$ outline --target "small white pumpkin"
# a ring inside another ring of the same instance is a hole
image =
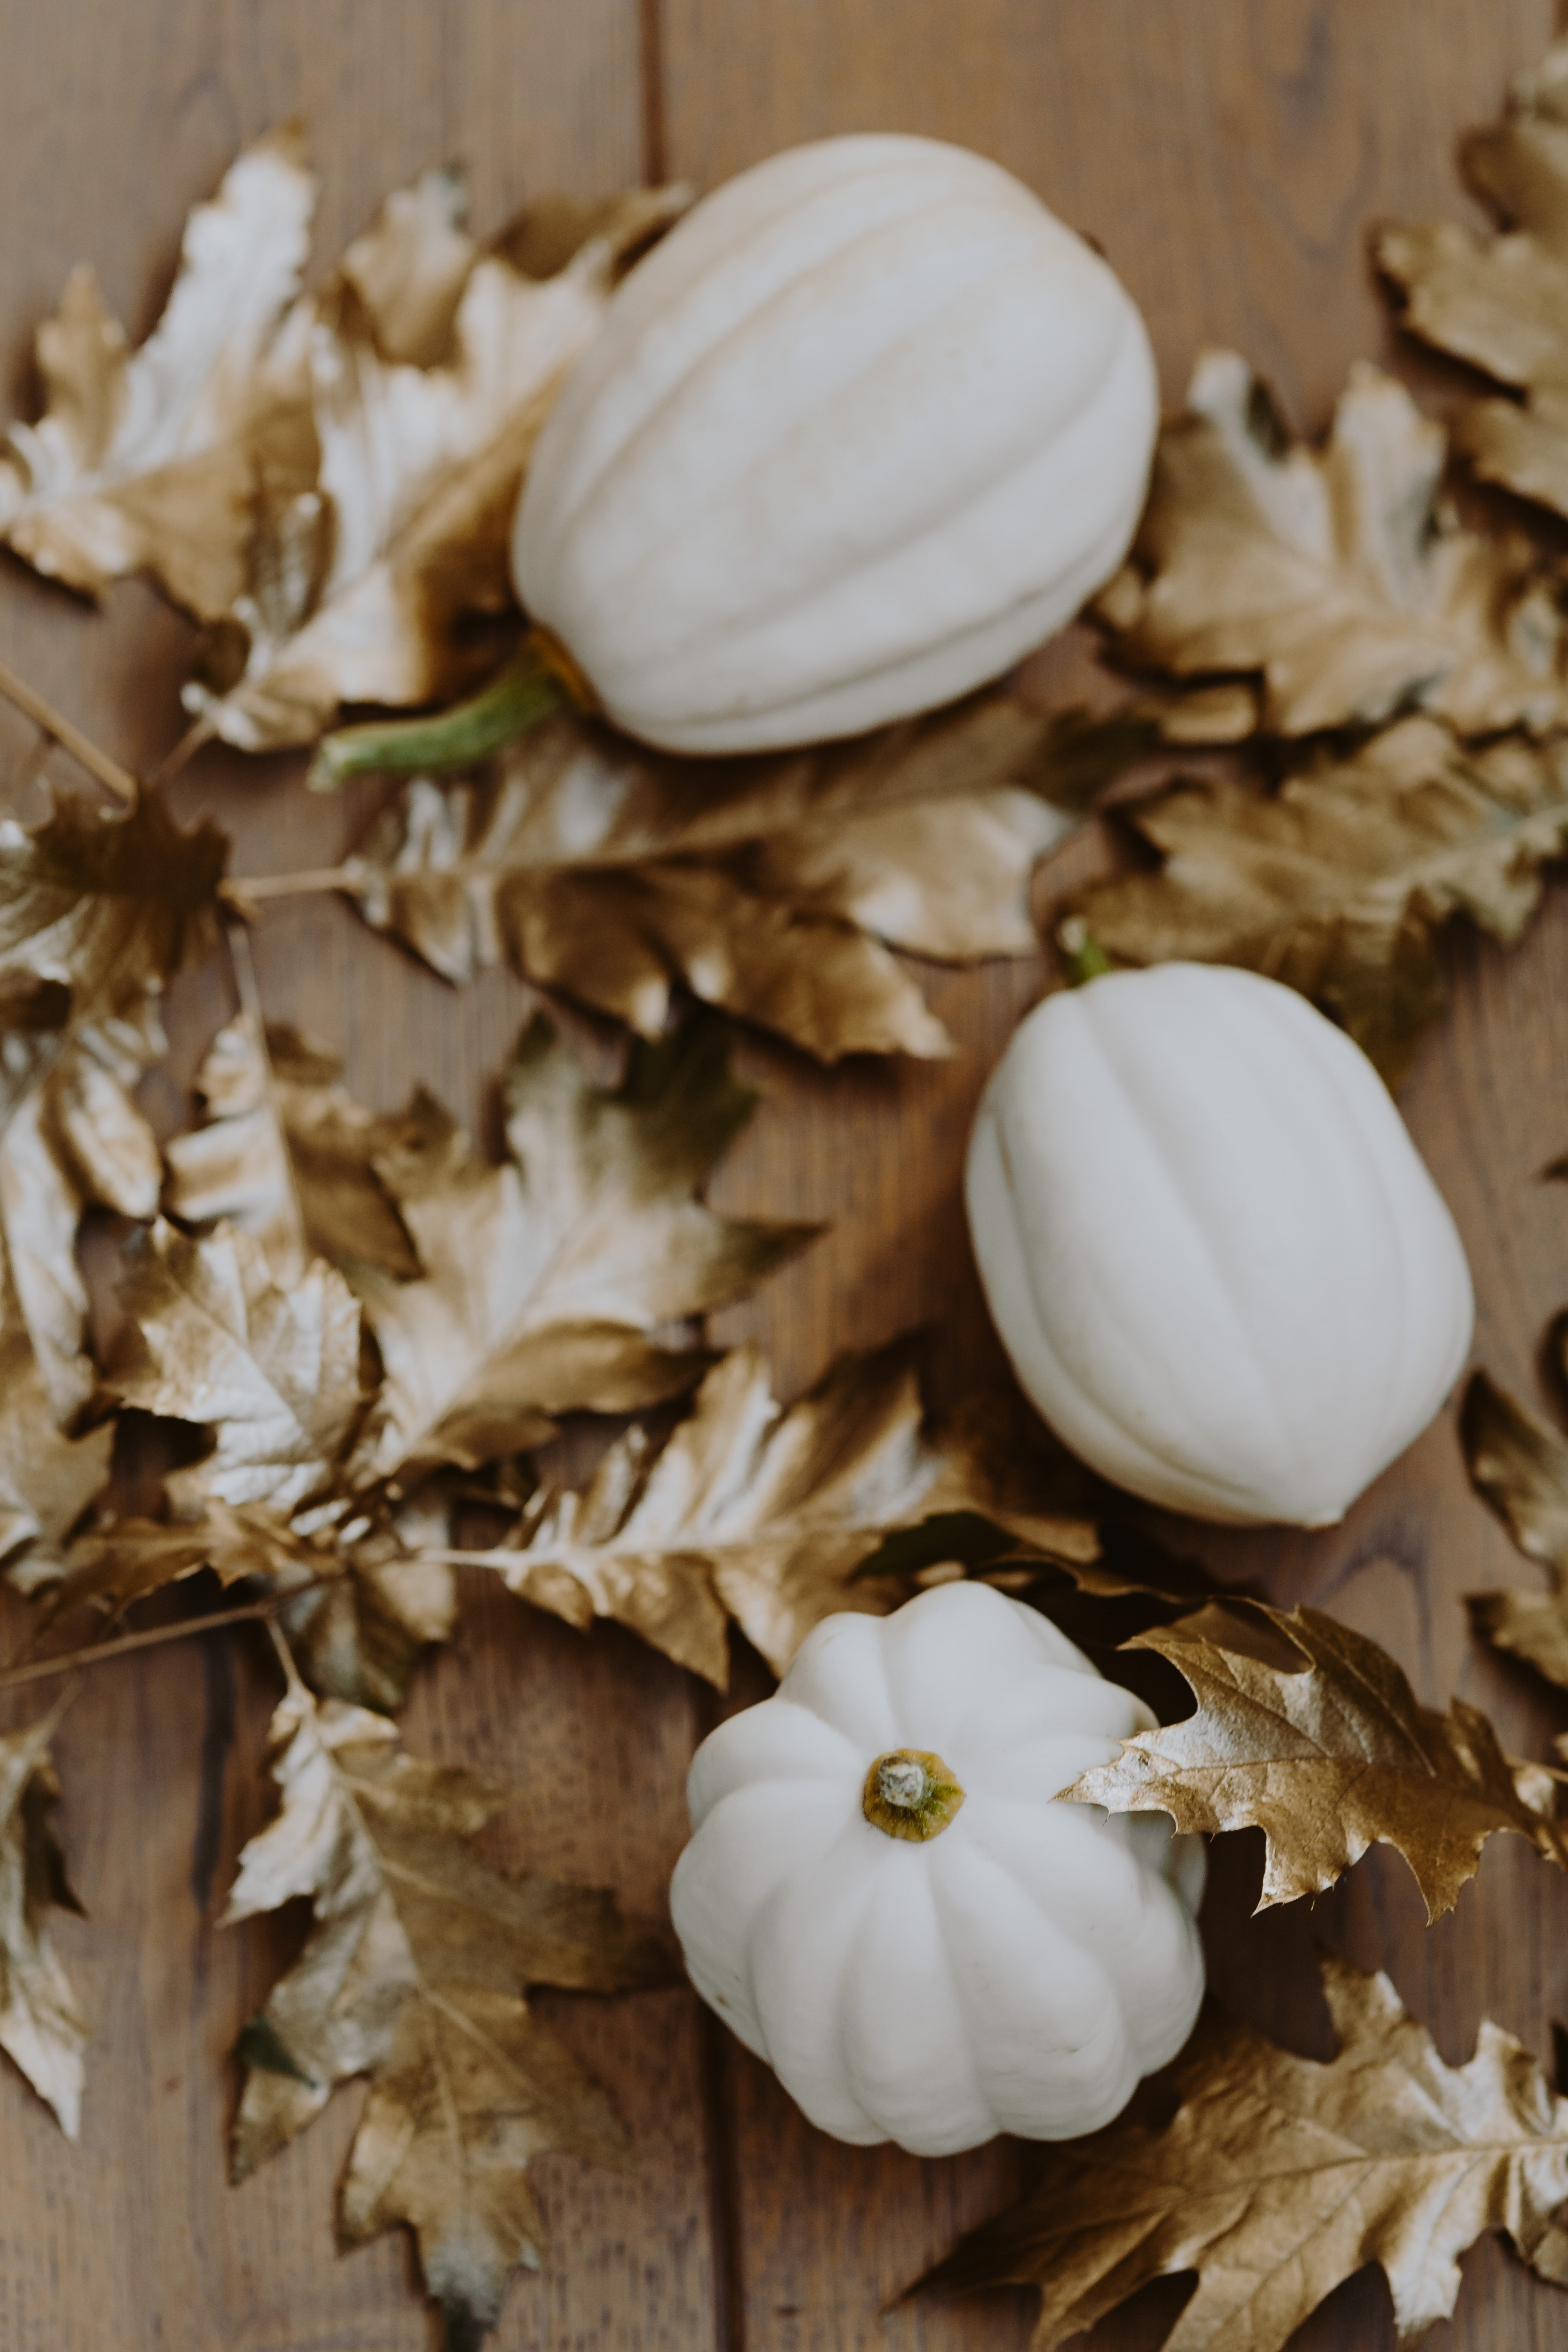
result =
[[[824,2131],[858,2145],[893,2139],[920,2156],[949,2155],[1005,2131],[1043,2139],[1092,2131],[1119,2112],[1140,2076],[1171,2059],[1192,2031],[1205,1979],[1194,1915],[1203,1885],[1203,1847],[1156,1813],[1108,1817],[1100,1807],[1057,1801],[1058,1791],[1154,1720],[1141,1700],[1110,1682],[1040,1614],[975,1582],[938,1585],[887,1619],[842,1613],[813,1629],[773,1697],[722,1724],[698,1749],[688,1787],[695,1835],[678,1863],[670,1895],[674,1920],[694,1985]]]
[[[833,139],[783,152],[700,203],[616,291],[601,331],[573,370],[534,452],[514,530],[512,571],[525,608],[563,645],[613,720],[650,742],[696,753],[748,751],[849,734],[946,701],[1005,670],[1074,614],[1121,562],[1142,506],[1157,423],[1158,390],[1148,340],[1138,311],[1105,263],[1000,166],[926,138],[869,135]]]
[[[1468,1357],[1474,1315],[1470,1276],[1456,1225],[1375,1070],[1356,1045],[1291,989],[1242,970],[1173,962],[1105,975],[1047,999],[1017,1029],[984,1097],[969,1149],[966,1191],[971,1234],[991,1312],[1025,1390],[1064,1441],[1103,1475],[1147,1499],[1212,1521],[1329,1526],[1432,1419]]]

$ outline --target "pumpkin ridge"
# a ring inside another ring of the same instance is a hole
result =
[[[1405,1254],[1405,1219],[1389,1186],[1386,1171],[1361,1117],[1365,1090],[1346,1087],[1344,1072],[1335,1068],[1322,1051],[1322,1037],[1315,1024],[1304,1020],[1298,1024],[1302,1042],[1332,1091],[1368,1174],[1367,1192],[1376,1196],[1386,1215],[1394,1244],[1390,1258],[1397,1269],[1399,1347],[1386,1360],[1379,1403],[1377,1447],[1366,1447],[1367,1458],[1382,1463],[1390,1459],[1418,1433],[1405,1427],[1409,1409],[1397,1410],[1414,1385],[1412,1350],[1416,1343],[1420,1303],[1411,1285],[1411,1269]],[[1457,1377],[1469,1342],[1467,1329],[1465,1350],[1459,1352],[1450,1380]],[[1431,1172],[1419,1161],[1429,1184]],[[1454,1355],[1451,1337],[1446,1355]]]
[[[1098,1394],[1091,1393],[1065,1362],[1035,1292],[1029,1267],[1018,1250],[1019,1277],[1032,1307],[1032,1342],[1050,1362],[1062,1392],[1071,1398],[1071,1412],[1091,1426],[1091,1432],[1109,1431],[1124,1463],[1120,1483],[1127,1485],[1125,1455],[1131,1454],[1139,1464],[1173,1475],[1190,1488],[1211,1483],[1182,1454],[1156,1444],[1153,1436],[1125,1426]],[[994,1111],[986,1115],[1009,1200],[1016,1201],[1022,1193],[1009,1152],[1004,1122]],[[1239,1523],[1257,1522],[1257,1494],[1238,1486],[1232,1489]],[[1070,1438],[1063,1418],[1055,1419],[1041,1406],[1043,1417],[1077,1453],[1083,1449]]]
[[[1283,1421],[1257,1335],[1252,1329],[1236,1291],[1233,1270],[1206,1224],[1178,1162],[1161,1151],[1135,1081],[1128,1077],[1115,1052],[1116,1034],[1106,1022],[1098,1021],[1088,1008],[1093,1002],[1092,982],[1080,992],[1079,1000],[1100,1051],[1104,1068],[1123,1097],[1137,1128],[1146,1138],[1152,1157],[1158,1160],[1211,1269],[1218,1294],[1224,1297],[1234,1327],[1242,1339],[1244,1351],[1253,1367],[1257,1390],[1265,1397],[1283,1462],[1293,1462],[1295,1452],[1289,1432]]]
[[[994,2137],[996,2126],[992,2104],[984,2090],[974,2052],[965,2024],[966,2006],[949,1937],[949,1925],[939,1889],[940,1873],[933,1867],[916,1867],[904,1878],[911,1900],[923,1904],[927,1931],[940,1964],[940,1976],[933,1972],[933,1991],[958,2027],[956,2041],[963,2056],[973,2113],[984,2117],[988,2128],[981,2137]],[[857,1966],[865,1966],[865,1945],[879,1926],[874,1911],[868,1911],[858,1925],[852,1951]],[[854,2052],[844,2043],[847,2075],[860,2104],[867,2105]],[[847,2028],[847,2004],[839,2005],[840,2034]],[[912,1923],[907,1923],[906,1934],[917,1933]]]
[[[565,528],[574,535],[589,528],[601,499],[615,497],[611,486],[623,463],[646,454],[645,438],[671,404],[720,368],[731,345],[750,331],[803,283],[804,271],[705,351],[695,366],[671,384],[627,437],[566,520]],[[974,300],[991,279],[1017,258],[998,257],[984,273],[954,287],[937,308],[868,354],[857,371],[815,396],[815,405],[794,421],[784,437],[816,425],[825,408],[842,400],[876,371],[897,364],[897,355],[923,341],[948,310]],[[662,649],[658,659],[674,662],[694,645],[723,644],[725,636],[776,620],[819,595],[824,581],[843,577],[843,561],[837,551],[821,551],[819,575],[791,589],[787,600],[730,611],[717,626],[710,618],[695,625],[689,636]],[[935,535],[949,525],[952,516],[997,486],[1017,464],[1016,451],[1008,447],[986,474],[951,492],[946,504],[921,525],[920,538]],[[690,517],[684,515],[646,545],[622,583],[621,593],[636,600],[637,581],[666,560],[669,547],[690,534]],[[735,472],[709,486],[710,499],[734,497],[763,467],[778,459],[778,445],[750,454]],[[907,541],[900,538],[856,559],[856,570],[897,553]],[[1121,347],[1120,336],[1084,404],[1090,406]],[[912,214],[867,231],[857,245],[891,226],[902,230],[921,215]],[[1021,421],[1018,438],[1022,445],[1030,437]],[[934,202],[921,210],[940,212],[945,208]],[[952,632],[937,631],[939,640]]]
[[[900,229],[932,212],[944,213],[952,209],[946,195],[932,195],[908,212],[889,214],[858,229],[854,236],[825,254],[801,254],[789,275],[773,286],[741,316],[732,320],[717,341],[705,346],[698,358],[656,393],[652,404],[639,415],[566,515],[552,519],[557,526],[577,531],[607,482],[669,407],[740,337],[799,289],[808,275],[833,268],[841,257],[890,227]],[[680,302],[747,243],[750,231],[738,236],[734,247],[719,253],[682,291]],[[632,350],[638,351],[650,332],[669,330],[670,312],[660,310],[640,324]],[[781,214],[767,225],[789,232],[798,216]],[[816,200],[828,211],[840,186],[819,190]]]

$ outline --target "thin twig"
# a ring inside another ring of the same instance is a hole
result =
[[[154,787],[162,787],[174,781],[192,758],[213,736],[213,724],[209,715],[202,714],[195,719],[181,736],[154,772],[152,780]]]
[[[0,1673],[0,1692],[112,1660],[118,1657],[243,1622],[271,1621],[278,1612],[311,1592],[341,1580],[335,1574],[316,1579],[253,1603],[119,1637],[99,1644],[84,1646]]]
[[[7,778],[8,792],[13,802],[19,803],[42,778],[58,746],[53,736],[41,730],[37,730],[30,748],[17,767]]]
[[[282,1666],[289,1691],[293,1695],[303,1693],[306,1688],[289,1643],[274,1618],[268,1623],[268,1631],[273,1648]]]
[[[263,1067],[268,1101],[283,1144],[283,1160],[292,1214],[292,1239],[300,1269],[303,1269],[310,1255],[304,1204],[281,1111],[268,1036],[265,1013],[251,951],[248,934],[242,920],[232,915],[225,921],[224,929],[241,1011],[250,1027]]]
[[[355,860],[339,866],[260,877],[229,877],[220,887],[221,895],[240,910],[252,901],[338,891],[360,897],[366,887],[363,869]]]
[[[0,696],[9,701],[107,789],[127,803],[134,803],[139,793],[136,779],[102,751],[5,665],[0,663]]]

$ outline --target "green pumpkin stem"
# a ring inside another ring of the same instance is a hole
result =
[[[942,1759],[931,1752],[903,1749],[886,1752],[872,1763],[863,1789],[862,1810],[869,1823],[893,1838],[923,1843],[945,1831],[963,1803],[965,1793]]]
[[[563,657],[552,640],[545,646],[531,635],[512,660],[479,693],[440,712],[412,719],[375,721],[338,730],[322,738],[307,778],[311,790],[331,791],[355,773],[429,774],[465,769],[519,738],[569,701],[563,676]]]
[[[1065,918],[1057,929],[1057,941],[1068,979],[1071,986],[1079,986],[1115,969],[1111,960],[1090,930],[1083,916],[1073,915]]]

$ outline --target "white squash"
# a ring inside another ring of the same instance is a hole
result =
[[[885,1620],[848,1613],[825,1620],[806,1639],[774,1696],[722,1724],[698,1749],[688,1787],[695,1835],[678,1864],[670,1894],[674,1920],[696,1988],[779,2078],[815,2125],[860,2145],[892,2138],[918,2155],[948,2155],[1005,2131],[1053,2139],[1093,2130],[1119,2112],[1141,2075],[1169,2061],[1189,2035],[1203,1994],[1204,1970],[1193,1915],[1202,1890],[1203,1849],[1160,1814],[1117,1815],[1057,1801],[1058,1791],[1154,1720],[1140,1699],[1107,1681],[1047,1619],[981,1584],[941,1584]]]
[[[1433,1418],[1468,1356],[1474,1314],[1470,1276],[1456,1226],[1374,1068],[1352,1042],[1292,990],[1239,969],[1169,963],[1107,974],[1046,1000],[1019,1026],[984,1097],[970,1146],[966,1188],[971,1234],[992,1314],[1026,1391],[1065,1442],[1107,1477],[1151,1500],[1209,1520],[1330,1525]]]
[[[574,368],[536,447],[514,529],[513,572],[525,609],[563,644],[613,720],[650,742],[697,753],[743,751],[847,735],[946,701],[1005,670],[1072,615],[1120,563],[1141,512],[1157,424],[1158,389],[1143,322],[1109,267],[1007,173],[973,153],[924,138],[866,135],[828,140],[776,155],[700,203],[616,292],[602,331]]]

